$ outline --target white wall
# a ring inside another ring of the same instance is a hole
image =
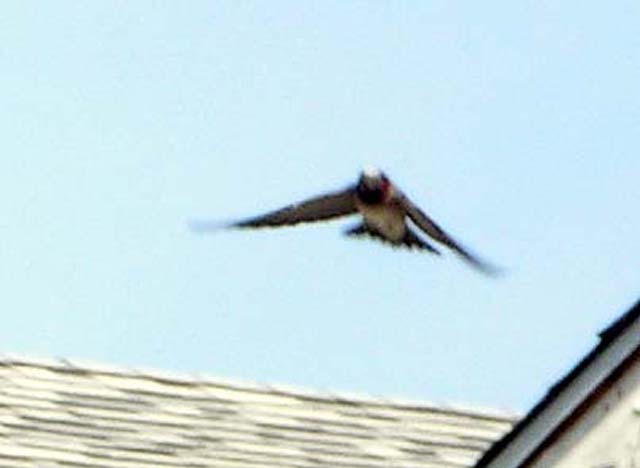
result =
[[[616,383],[565,433],[539,458],[529,466],[535,468],[640,468],[640,386],[640,362],[636,361]]]

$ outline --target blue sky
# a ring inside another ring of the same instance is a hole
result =
[[[596,342],[597,333],[640,296],[640,222],[638,218],[640,150],[640,5],[637,1],[585,2],[270,2],[63,2],[34,4],[7,2],[0,20],[0,121],[3,149],[0,159],[0,266],[3,352],[83,359],[325,389],[525,410]],[[478,275],[454,256],[432,257],[341,237],[346,221],[276,231],[195,235],[186,228],[189,218],[229,219],[256,214],[352,182],[363,165],[377,164],[439,223],[471,248],[508,270],[498,281]]]

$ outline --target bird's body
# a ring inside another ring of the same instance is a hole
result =
[[[379,170],[372,168],[364,170],[356,184],[339,191],[325,194],[263,215],[232,223],[227,227],[236,228],[251,228],[278,227],[303,223],[321,221],[360,213],[363,221],[345,231],[346,235],[356,237],[366,236],[376,238],[394,246],[402,246],[428,251],[435,254],[439,254],[438,250],[415,232],[407,222],[408,220],[431,238],[453,250],[473,266],[485,272],[494,272],[493,267],[478,259],[463,248],[412,202]],[[196,229],[209,228],[209,223],[195,225]]]
[[[353,193],[356,210],[363,216],[364,225],[379,233],[386,239],[392,243],[399,243],[404,237],[406,232],[405,215],[404,211],[395,200],[395,189],[386,177],[374,184],[366,182],[369,180],[376,181],[383,176],[373,169],[369,169],[363,173]]]
[[[399,243],[405,236],[407,229],[405,218],[405,214],[400,207],[392,204],[386,205],[374,205],[372,206],[356,202],[356,206],[362,216],[364,224],[380,234],[391,243]]]

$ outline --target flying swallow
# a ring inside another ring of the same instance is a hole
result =
[[[253,228],[280,227],[327,220],[357,214],[361,214],[362,222],[344,231],[345,235],[355,237],[371,237],[392,245],[412,248],[440,255],[440,251],[425,239],[420,237],[411,227],[408,220],[432,239],[453,251],[474,267],[485,273],[496,273],[496,269],[464,248],[392,183],[384,173],[376,168],[369,167],[363,170],[357,183],[341,190],[327,193],[257,216],[231,223],[222,227],[233,228]],[[207,222],[196,222],[191,224],[194,230],[201,231],[219,227]]]

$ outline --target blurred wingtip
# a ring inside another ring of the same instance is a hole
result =
[[[189,220],[187,223],[190,231],[197,233],[209,233],[218,231],[232,227],[231,223],[222,221],[204,220],[199,220]]]
[[[507,269],[501,266],[498,266],[490,263],[484,262],[473,263],[474,265],[480,272],[489,277],[496,278],[500,278],[505,277],[508,273]]]
[[[477,271],[489,277],[496,278],[504,277],[507,273],[507,269],[484,259],[468,252],[468,251],[463,250],[457,252],[463,260],[464,260]]]

